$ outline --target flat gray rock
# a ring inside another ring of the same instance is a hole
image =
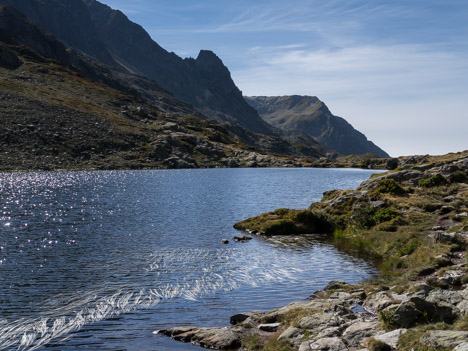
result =
[[[241,347],[241,343],[240,336],[231,329],[227,328],[208,328],[186,327],[177,327],[165,330],[159,330],[158,334],[166,335],[176,340],[184,342],[191,343],[201,346],[201,347],[222,350],[235,349]]]
[[[380,324],[377,320],[372,322],[357,322],[352,324],[345,330],[343,334],[343,338],[349,346],[356,347],[362,343],[364,339],[369,337],[374,336],[379,332]]]
[[[289,339],[291,339],[298,335],[302,330],[299,328],[294,327],[290,327],[284,331],[278,338],[277,340],[279,341]]]
[[[420,342],[425,345],[436,348],[448,348],[455,347],[468,342],[468,332],[464,331],[454,331],[436,330],[426,332],[421,338]]]
[[[395,349],[397,349],[397,347],[400,337],[407,332],[407,329],[399,329],[383,334],[374,336],[374,339],[381,341]]]
[[[268,324],[260,324],[258,327],[258,329],[266,332],[276,332],[280,326],[282,324],[280,323],[270,323]]]
[[[299,346],[299,351],[343,351],[348,349],[341,339],[337,337],[333,337],[331,338],[325,338],[319,339],[315,341],[304,342]]]

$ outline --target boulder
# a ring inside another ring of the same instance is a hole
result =
[[[453,351],[468,351],[468,342],[463,342],[453,349]]]
[[[380,328],[380,324],[378,321],[374,321],[368,322],[359,321],[352,324],[345,330],[343,334],[343,338],[348,345],[354,347],[358,346],[367,338],[375,335],[379,332]]]
[[[246,242],[252,240],[252,237],[246,235],[242,235],[240,236],[235,236],[233,239],[234,241],[239,242]]]
[[[220,241],[224,244],[229,244],[229,240],[225,239],[223,239]]]
[[[299,346],[299,351],[342,351],[348,349],[341,339],[337,337],[330,338],[325,338],[319,339],[315,341],[310,341],[304,342]]]
[[[303,331],[299,328],[295,327],[289,327],[278,337],[278,341],[291,339],[295,337],[301,333]]]
[[[393,170],[397,168],[399,163],[398,160],[398,158],[391,158],[387,160],[386,165],[386,169],[389,170]]]
[[[269,323],[267,324],[260,324],[258,327],[259,330],[267,332],[276,332],[279,328],[281,325],[281,323]]]
[[[348,287],[349,285],[347,282],[339,280],[335,280],[329,282],[324,289],[325,291],[336,290],[342,289]]]
[[[393,299],[389,297],[387,293],[381,291],[368,297],[366,300],[363,304],[363,308],[367,311],[374,313],[377,313],[394,303]]]
[[[245,313],[242,313],[236,314],[230,317],[230,322],[232,325],[236,325],[239,324],[243,322],[253,315],[253,313],[249,312]]]
[[[311,316],[307,316],[302,318],[299,322],[300,326],[305,329],[323,329],[328,327],[332,327],[339,326],[338,320],[333,314],[329,313],[323,313],[321,314],[315,314]]]
[[[407,332],[407,329],[399,329],[383,334],[374,336],[374,339],[378,340],[388,345],[394,349],[397,349],[397,347],[400,337]]]
[[[422,318],[423,316],[422,312],[417,309],[413,303],[409,302],[403,302],[398,305],[391,305],[381,311],[379,315],[382,321],[394,327],[401,328],[409,328],[416,325]]]
[[[236,349],[241,347],[241,342],[240,335],[231,329],[227,328],[208,328],[186,327],[177,327],[172,329],[160,330],[156,333],[171,337],[175,340],[192,343],[205,348],[224,350]]]
[[[468,342],[468,331],[437,330],[433,330],[425,333],[420,339],[420,343],[436,349],[445,348],[453,348],[462,344]]]

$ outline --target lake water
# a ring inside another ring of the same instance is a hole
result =
[[[309,237],[288,242],[257,237],[247,243],[234,243],[231,238],[238,233],[232,227],[235,222],[260,213],[282,207],[303,208],[320,199],[324,190],[354,188],[376,171],[348,169],[303,169],[234,169],[13,173],[0,175],[0,349],[105,350],[199,350],[195,346],[179,343],[152,333],[157,329],[180,325],[219,326],[229,325],[229,315],[254,309],[267,310],[295,301],[302,300],[334,278],[357,282],[375,273],[375,269],[365,262],[340,252],[330,244]],[[221,244],[222,238],[230,239],[230,245]]]

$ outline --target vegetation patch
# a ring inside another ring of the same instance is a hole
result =
[[[332,218],[321,212],[310,210],[294,210],[282,208],[269,213],[265,213],[255,217],[250,218],[235,224],[234,228],[241,230],[245,230],[256,231],[267,236],[272,235],[304,234],[319,233],[331,233],[335,230],[335,225]]]
[[[370,351],[391,351],[392,349],[392,347],[385,343],[381,341],[374,338],[369,338],[366,343],[367,349]]]
[[[466,173],[460,170],[455,171],[457,172],[452,173],[449,177],[449,182],[452,183],[467,183],[468,181],[468,177]]]
[[[392,179],[384,179],[379,181],[379,186],[374,190],[372,194],[375,195],[388,194],[400,196],[405,195],[407,192],[398,182]]]
[[[419,180],[418,185],[422,187],[429,188],[443,185],[447,184],[447,180],[441,175],[437,174],[428,178],[424,178]]]

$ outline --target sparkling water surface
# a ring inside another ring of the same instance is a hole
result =
[[[340,252],[330,244],[312,237],[266,239],[258,237],[247,243],[234,243],[231,238],[239,233],[231,227],[235,222],[260,213],[282,207],[305,208],[320,198],[325,190],[354,188],[376,171],[349,169],[233,169],[12,173],[0,174],[0,349],[23,350],[45,349],[62,350],[199,350],[195,346],[179,343],[152,333],[158,329],[181,325],[218,326],[228,325],[230,315],[243,311],[272,309],[293,301],[302,300],[334,278],[357,282],[376,273],[375,269],[364,261]],[[230,245],[221,244],[222,238],[230,239]]]

